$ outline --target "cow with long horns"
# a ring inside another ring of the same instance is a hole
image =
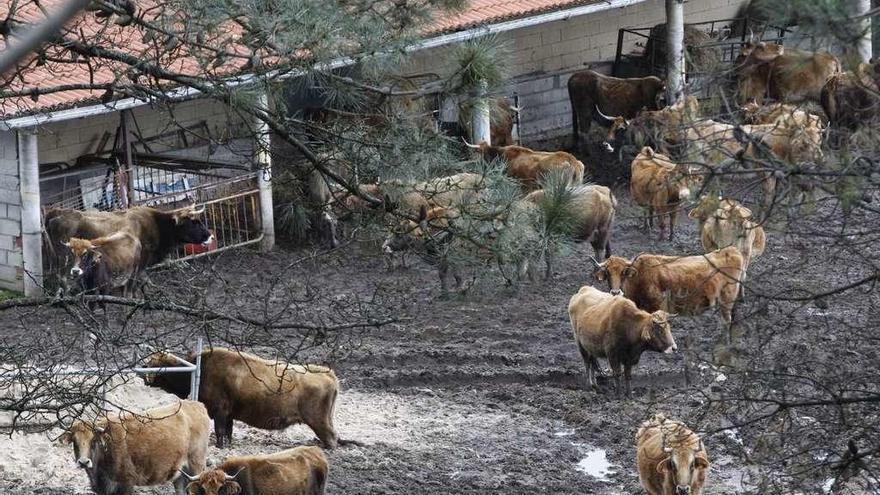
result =
[[[635,436],[637,453],[637,465],[640,482],[649,495],[701,495],[710,466],[707,452],[701,438],[682,423],[668,419],[662,414],[656,414],[650,419],[642,423]]]
[[[328,472],[328,461],[320,448],[302,446],[271,454],[228,458],[216,468],[194,476],[182,472],[189,481],[187,488],[188,493],[203,495],[323,495]]]
[[[590,69],[572,74],[567,83],[572,110],[573,141],[575,149],[579,149],[581,137],[587,135],[594,121],[608,128],[619,119],[625,123],[643,109],[658,110],[663,106],[659,103],[666,88],[662,80],[654,76],[638,78],[617,78],[600,74]]]

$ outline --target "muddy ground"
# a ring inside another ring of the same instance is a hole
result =
[[[719,427],[718,417],[692,415],[702,400],[697,392],[725,386],[719,372],[704,364],[689,371],[693,389],[686,389],[682,355],[645,354],[634,372],[633,398],[616,397],[606,377],[599,393],[584,388],[584,367],[573,343],[566,307],[571,295],[591,281],[588,245],[578,245],[557,261],[552,278],[505,288],[494,275],[481,279],[466,296],[441,299],[434,269],[417,259],[409,259],[409,268],[387,269],[376,243],[364,241],[288,269],[288,281],[304,280],[341,301],[370,297],[378,289],[397,305],[401,322],[359,332],[346,343],[347,353],[330,357],[343,386],[335,418],[341,438],[360,442],[327,452],[331,466],[328,494],[503,493],[642,494],[634,467],[634,433],[639,423],[658,410],[689,422],[698,431]],[[86,493],[85,475],[74,468],[72,449],[52,444],[44,433],[0,438],[0,481],[8,493]],[[830,243],[813,234],[832,212],[822,211],[803,218],[783,236],[778,227],[768,226],[768,252],[752,264],[751,281],[757,294],[779,284],[810,289],[826,284],[833,266],[809,262]],[[313,251],[281,247],[265,255],[247,249],[197,261],[171,278],[201,287],[198,277],[214,270],[241,285],[228,291],[258,288],[292,261]],[[673,253],[701,253],[694,223],[681,214],[675,242],[655,240],[655,233],[643,230],[625,189],[615,191],[621,204],[612,240],[615,252],[630,257],[642,251]],[[749,470],[737,456],[736,440],[719,433],[704,440],[714,465],[705,494],[716,495],[748,492],[741,479]],[[313,434],[303,427],[268,433],[237,424],[233,447],[220,450],[211,445],[210,458],[215,461],[234,453],[268,452],[313,441]],[[722,337],[714,314],[676,320],[673,331],[678,342],[689,341],[691,356],[711,359]],[[815,310],[808,307],[796,314],[781,306],[762,307],[759,296],[737,309],[749,336]],[[144,407],[170,398],[145,388],[136,380],[122,388],[120,400],[134,402],[129,407]],[[63,312],[35,316],[6,312],[1,316],[10,334],[21,332],[24,322],[48,318],[47,328],[65,321]],[[842,302],[822,314],[858,319],[859,309]],[[306,360],[326,357],[320,347],[302,354]],[[136,493],[170,493],[171,487],[140,489]],[[239,304],[257,304],[242,297]],[[856,275],[840,272],[841,280]]]

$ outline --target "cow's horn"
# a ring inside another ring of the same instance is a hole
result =
[[[194,207],[192,207],[190,212],[192,216],[193,215],[200,215],[204,213],[205,211],[205,207],[203,206],[202,208],[198,209]]]
[[[601,268],[601,264],[592,256],[589,256],[590,261],[598,268]]]
[[[94,429],[96,432],[102,434],[106,432],[106,430],[105,428],[96,426]]]
[[[478,149],[481,147],[478,145],[474,145],[470,143],[463,137],[462,136],[462,140],[467,147],[474,149]]]
[[[514,112],[518,113],[522,110],[518,107],[514,106],[509,106],[510,110]]]
[[[195,481],[199,479],[198,476],[193,476],[189,474],[181,468],[179,470],[190,482]]]
[[[600,109],[598,105],[599,104],[595,104],[595,107],[598,114],[604,119],[608,121],[612,122],[617,118],[613,117],[610,117],[604,114]]]
[[[234,480],[246,467],[247,466],[243,466],[239,468],[239,470],[233,475],[225,474],[226,481],[227,480]]]
[[[698,453],[704,451],[704,447],[702,439],[700,439],[699,444],[697,449],[695,449],[695,453]]]

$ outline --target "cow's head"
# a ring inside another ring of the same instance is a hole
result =
[[[698,191],[702,187],[703,177],[697,168],[679,164],[675,170],[675,182],[677,189],[678,197],[680,201],[689,201],[692,195]]]
[[[769,62],[784,54],[784,46],[774,43],[767,43],[762,41],[758,42],[750,42],[744,44],[738,59],[744,62],[749,61],[753,61],[759,63],[764,63]]]
[[[750,124],[758,124],[758,113],[761,108],[761,106],[755,98],[750,98],[748,102],[744,104],[739,108],[743,123]]]
[[[722,200],[722,196],[720,194],[708,193],[700,196],[698,203],[695,208],[688,213],[688,217],[696,220],[700,222],[704,222],[714,214],[721,204]]]
[[[658,352],[671,353],[677,351],[677,346],[671,331],[670,319],[676,316],[675,314],[670,314],[663,310],[659,310],[651,313],[651,323],[650,328],[644,328],[642,331],[642,337],[643,341]]]
[[[90,240],[73,237],[63,244],[71,251],[74,260],[70,272],[71,276],[76,277],[82,276],[85,271],[96,263],[100,262],[101,258],[101,254]]]
[[[172,219],[174,223],[174,228],[176,240],[182,243],[203,244],[209,243],[212,239],[212,235],[202,220],[205,208],[197,209],[193,206],[172,212]]]
[[[108,428],[100,424],[89,424],[77,419],[73,424],[58,440],[63,444],[73,444],[74,452],[74,458],[78,466],[84,469],[89,470],[94,469],[99,463],[105,452],[108,447],[109,435]]]
[[[190,495],[238,495],[241,491],[241,485],[235,480],[246,467],[241,467],[235,474],[231,475],[220,469],[216,469],[204,472],[197,476],[193,476],[181,470],[182,475],[186,477],[189,481],[187,485],[187,493]]]
[[[690,495],[692,485],[702,486],[708,469],[710,465],[707,456],[702,440],[692,433],[686,435],[679,431],[665,431],[665,428],[661,427],[662,436],[661,447],[666,457],[657,464],[656,469],[664,478],[664,485],[674,487],[675,495]]]
[[[604,121],[605,125],[609,127],[609,130],[605,140],[602,144],[606,151],[610,152],[614,152],[615,149],[613,143],[617,143],[623,139],[626,129],[630,126],[630,121],[623,116],[610,116],[603,113],[597,103],[595,106],[596,115],[600,118],[596,119],[599,120]]]
[[[409,248],[417,242],[426,242],[439,230],[449,227],[449,220],[458,214],[452,209],[441,207],[428,208],[422,204],[417,221],[405,219],[398,223],[383,243],[382,248],[386,254],[403,251]]]
[[[142,377],[145,385],[158,388],[174,394],[183,399],[188,397],[190,393],[190,378],[188,374],[182,373],[145,373]],[[145,368],[158,368],[179,367],[184,365],[175,356],[170,353],[164,352],[155,352],[146,358],[144,365]],[[191,356],[190,362],[195,362],[195,358]]]
[[[611,256],[601,264],[592,258],[591,259],[596,269],[593,276],[600,281],[607,281],[609,288],[609,292],[613,295],[623,294],[623,288],[625,279],[633,277],[637,274],[637,270],[631,266],[631,262],[623,258],[616,256]]]

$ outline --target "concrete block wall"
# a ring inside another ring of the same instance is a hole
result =
[[[195,99],[173,105],[169,108],[144,106],[132,110],[132,114],[143,136],[148,137],[174,131],[203,121],[207,122],[212,137],[221,138],[240,136],[246,131],[239,115],[222,103],[209,99]],[[77,157],[96,151],[98,143],[105,131],[114,134],[119,123],[119,112],[106,114],[87,118],[44,125],[40,127],[39,138],[39,157],[41,163],[65,162],[72,163]],[[108,145],[112,146],[112,139]]]
[[[501,35],[509,47],[511,58],[508,74],[510,79],[531,75],[537,78],[507,88],[507,96],[517,94],[522,111],[520,137],[526,143],[560,136],[570,132],[571,112],[567,90],[567,80],[570,73],[540,77],[541,73],[555,73],[592,67],[601,72],[608,72],[615,56],[619,29],[627,27],[649,27],[665,21],[665,0],[648,0],[642,3],[507,32]],[[697,22],[735,17],[748,0],[691,0],[685,3],[685,22]],[[453,69],[452,47],[446,46],[417,53],[406,72],[411,74],[427,72],[446,74]],[[634,47],[624,46],[625,53]]]
[[[19,185],[19,171],[17,145],[17,134],[13,131],[0,132],[0,288],[22,292],[24,288],[22,264],[21,235],[21,197]]]

